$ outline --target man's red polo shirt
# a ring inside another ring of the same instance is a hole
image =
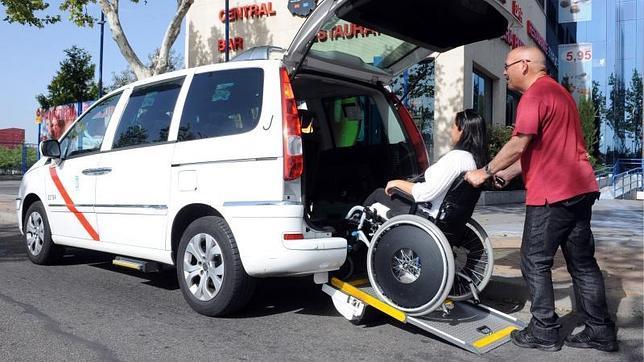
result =
[[[578,111],[574,100],[568,91],[549,76],[542,76],[522,96],[517,108],[517,119],[513,135],[522,134],[533,135],[532,140],[521,156],[522,172],[526,188],[526,205],[537,206],[558,202],[585,193],[598,191],[598,186],[593,169],[588,160]]]

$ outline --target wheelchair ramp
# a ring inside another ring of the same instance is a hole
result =
[[[441,309],[424,316],[411,316],[381,301],[374,292],[368,281],[364,279],[349,282],[345,282],[332,277],[330,285],[324,284],[322,290],[331,296],[336,307],[343,316],[350,320],[358,320],[362,316],[367,305],[372,307],[404,323],[411,324],[468,351],[478,354],[483,354],[510,341],[510,333],[516,329],[521,329],[525,327],[525,323],[513,317],[483,305],[469,302],[454,302],[448,303],[447,312]]]

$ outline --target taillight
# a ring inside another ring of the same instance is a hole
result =
[[[429,166],[428,154],[422,136],[420,132],[414,123],[412,116],[396,96],[393,92],[388,94],[398,111],[400,117],[414,149],[419,167],[419,172],[424,172]]]
[[[297,105],[286,68],[281,68],[280,72],[283,127],[283,180],[288,181],[299,178],[303,172],[303,150],[301,134],[301,128]]]

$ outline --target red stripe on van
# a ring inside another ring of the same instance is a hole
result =
[[[51,166],[49,170],[52,180],[63,199],[68,210],[74,214],[83,227],[95,241],[100,241],[99,235],[91,225],[82,213],[75,208],[74,204],[59,178],[56,171],[55,167]]]

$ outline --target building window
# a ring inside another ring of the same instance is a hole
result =
[[[517,106],[519,102],[520,98],[520,94],[516,92],[512,91],[508,89],[506,96],[506,123],[505,121],[506,126],[513,126],[516,121],[516,114]]]
[[[483,116],[487,124],[492,124],[492,79],[484,75],[476,69],[474,69],[472,77],[473,93],[473,109]]]

